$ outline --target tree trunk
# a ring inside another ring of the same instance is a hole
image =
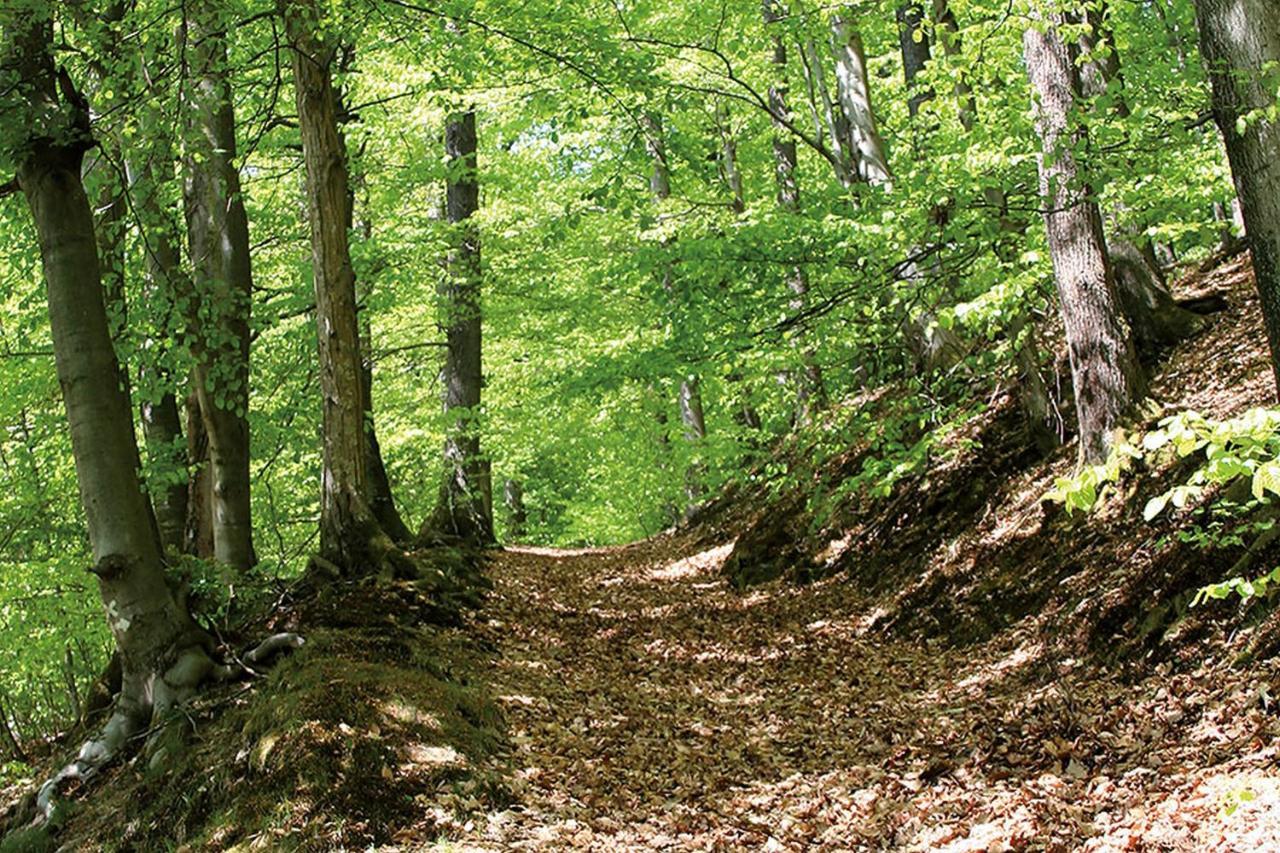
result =
[[[476,118],[475,110],[468,109],[449,115],[443,140],[450,170],[446,190],[446,214],[450,227],[452,244],[445,261],[445,272],[439,293],[447,347],[443,372],[443,409],[447,418],[443,478],[436,507],[419,532],[422,539],[449,535],[480,546],[494,543],[491,477],[488,462],[482,458],[479,420],[482,383],[482,331],[480,242],[478,230],[472,219],[479,207]]]
[[[211,559],[214,555],[212,477],[209,470],[208,437],[197,394],[193,388],[185,400],[187,444],[187,458],[189,467],[187,513],[183,548],[185,552],[204,559]]]
[[[339,132],[331,73],[337,50],[319,36],[319,13],[312,0],[294,0],[286,10],[287,29],[292,48],[292,67],[305,166],[323,412],[323,456],[319,556],[350,576],[377,572],[393,546],[376,521],[368,503],[364,376],[358,325],[354,274],[348,245],[351,199],[345,144]]]
[[[112,347],[91,209],[80,178],[83,155],[91,146],[88,106],[63,71],[56,71],[52,54],[53,20],[13,10],[1,13],[9,45],[4,65],[17,71],[28,112],[20,126],[28,129],[18,157],[18,181],[30,207],[40,244],[57,372],[66,410],[73,454],[101,598],[123,665],[122,689],[113,713],[99,737],[86,743],[75,760],[42,787],[37,804],[47,819],[61,781],[92,776],[158,715],[187,698],[212,667],[204,637],[166,583],[161,552],[140,478],[140,465],[128,397],[118,380],[120,368]]]
[[[826,70],[819,57],[813,38],[806,38],[801,47],[802,64],[815,111],[821,108],[821,115],[835,158],[834,168],[838,179],[845,188],[851,186],[855,170],[848,141],[850,134],[848,123],[842,111],[838,110],[827,85]]]
[[[194,360],[193,378],[208,439],[210,475],[212,479],[214,554],[217,560],[243,571],[255,565],[250,504],[250,440],[247,416],[249,397],[249,320],[252,286],[248,225],[236,164],[236,142],[225,33],[225,10],[208,0],[189,0],[184,23],[185,54],[190,64],[182,95],[185,120],[184,191],[191,262],[194,271],[193,298],[188,299],[188,336]]]
[[[503,501],[507,511],[507,540],[512,541],[519,541],[527,534],[527,514],[523,498],[523,487],[520,481],[511,478],[504,480]]]
[[[831,20],[832,44],[836,59],[836,74],[840,103],[850,128],[852,150],[856,153],[859,178],[874,185],[888,185],[891,179],[888,161],[872,108],[865,54],[861,36],[851,23],[851,12],[835,15]]]
[[[1042,204],[1071,362],[1079,425],[1081,461],[1088,464],[1103,462],[1109,452],[1113,431],[1140,394],[1141,378],[1129,331],[1124,321],[1106,248],[1101,216],[1074,152],[1084,149],[1085,128],[1072,122],[1072,112],[1081,92],[1076,49],[1062,40],[1058,29],[1068,22],[1062,13],[1038,13],[1036,22],[1024,32],[1024,57],[1032,87],[1038,99],[1036,119],[1042,146],[1039,163]]]
[[[924,25],[924,11],[922,3],[913,1],[898,5],[896,13],[899,29],[899,39],[904,71],[904,77],[909,96],[908,101],[909,115],[913,118],[917,115],[921,105],[935,95],[931,89],[916,91],[916,78],[931,59],[930,43]]]
[[[728,104],[722,101],[717,106],[716,111],[717,123],[721,138],[720,164],[723,178],[731,194],[730,208],[739,215],[745,211],[745,200],[742,175],[738,165],[737,144],[732,127],[731,115]]]
[[[794,138],[782,124],[791,114],[788,102],[786,46],[780,34],[774,33],[771,57],[775,77],[768,90],[770,109],[774,117],[773,148],[778,207],[788,213],[798,213],[800,202],[797,147]],[[821,370],[812,348],[801,345],[801,370],[789,378],[796,399],[795,422],[803,426],[811,422],[815,412],[825,407],[827,403]],[[808,301],[809,283],[804,267],[792,267],[786,283],[792,295],[788,308],[795,312],[803,311]],[[766,25],[778,23],[779,15],[775,0],[764,0],[764,20]]]
[[[692,374],[682,380],[679,391],[679,407],[685,440],[690,444],[696,454],[706,435],[706,427],[701,393],[700,378]],[[686,468],[686,482],[685,486],[687,502],[686,517],[705,494],[706,465],[697,458]]]
[[[1275,106],[1277,85],[1274,69],[1266,79],[1262,71],[1280,61],[1280,21],[1273,0],[1196,0],[1202,50],[1212,83],[1214,116],[1223,135],[1243,215],[1272,356],[1273,369],[1280,389],[1280,164],[1280,121],[1255,113],[1240,124],[1247,114]]]
[[[949,6],[948,0],[933,0],[933,16],[937,40],[947,58],[952,60],[961,55],[961,44],[957,19]],[[959,104],[959,120],[966,131],[972,130],[977,114],[975,99],[971,88],[962,72],[954,69],[955,79],[953,93]]]
[[[183,271],[178,243],[179,226],[174,212],[166,208],[164,188],[175,180],[172,155],[165,133],[144,118],[140,123],[151,137],[145,141],[149,148],[145,153],[125,158],[132,203],[140,227],[144,257],[143,297],[160,320],[144,342],[139,365],[139,409],[145,444],[157,482],[150,489],[161,540],[166,549],[178,552],[185,550],[188,506],[188,458],[173,378],[167,360],[167,343],[176,330],[175,303],[180,293],[190,292],[190,284]]]

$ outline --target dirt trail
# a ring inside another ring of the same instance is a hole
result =
[[[1009,631],[984,646],[949,650],[859,634],[874,606],[839,578],[804,588],[773,586],[745,595],[729,590],[717,571],[728,548],[701,549],[687,540],[663,538],[623,548],[576,551],[515,549],[499,555],[492,569],[497,588],[476,629],[498,648],[494,686],[510,725],[516,802],[506,810],[478,816],[454,840],[464,849],[951,849],[1259,849],[1280,843],[1280,779],[1275,772],[1277,720],[1259,704],[1256,685],[1236,678],[1161,675],[1130,684],[1072,661],[1044,660],[1043,650]]]

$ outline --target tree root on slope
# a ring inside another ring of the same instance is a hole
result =
[[[267,666],[281,655],[301,647],[305,641],[299,634],[279,633],[269,637],[230,663],[218,664],[201,643],[185,648],[164,672],[145,677],[125,677],[114,709],[98,735],[83,744],[74,759],[41,785],[35,798],[36,816],[32,826],[42,826],[51,820],[58,807],[57,793],[63,784],[70,781],[88,782],[120,755],[131,740],[145,737],[144,753],[152,770],[162,767],[186,735],[175,713],[192,700],[208,682],[222,683],[256,675],[255,667]]]

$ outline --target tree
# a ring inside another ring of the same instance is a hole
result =
[[[1047,234],[1070,356],[1080,435],[1080,460],[1085,463],[1100,463],[1109,453],[1113,431],[1140,394],[1141,378],[1128,327],[1123,317],[1105,241],[1101,215],[1078,156],[1087,138],[1087,129],[1072,116],[1081,91],[1077,47],[1064,41],[1059,32],[1071,22],[1065,14],[1035,7],[1031,26],[1024,32],[1023,47],[1028,76],[1037,99],[1036,121],[1041,143],[1039,158],[1040,188]]]
[[[1207,65],[1212,86],[1214,116],[1223,136],[1242,210],[1272,356],[1273,369],[1280,390],[1280,173],[1276,172],[1280,156],[1280,121],[1276,117],[1276,64],[1280,62],[1280,18],[1270,0],[1196,0],[1202,54]]]
[[[908,106],[910,116],[914,118],[922,104],[933,97],[933,92],[927,89],[916,91],[916,79],[931,59],[931,52],[929,38],[924,26],[924,10],[922,4],[914,1],[898,5],[896,13],[899,30],[899,44],[903,62],[904,78],[909,93]]]
[[[800,200],[797,145],[794,138],[786,129],[783,123],[790,120],[791,114],[788,99],[786,43],[777,28],[781,16],[776,0],[764,0],[763,13],[765,25],[772,27],[771,63],[773,67],[773,78],[768,90],[768,99],[774,127],[772,143],[777,204],[783,213],[794,214],[799,212]],[[803,425],[811,422],[815,413],[828,405],[821,369],[812,348],[802,347],[800,371],[787,377],[794,387],[795,405],[795,422]],[[808,277],[802,266],[791,267],[786,283],[793,296],[788,307],[795,312],[801,312],[806,308],[810,289]]]
[[[851,150],[855,152],[859,178],[873,185],[886,185],[892,179],[888,161],[872,107],[865,52],[861,35],[851,22],[852,12],[846,11],[831,17],[832,48],[835,54],[839,100],[851,133]]]
[[[247,415],[249,392],[250,307],[253,287],[247,217],[236,162],[236,131],[227,55],[225,7],[207,0],[192,0],[185,7],[183,47],[189,73],[183,83],[185,207],[194,291],[187,299],[187,335],[195,362],[192,377],[208,442],[212,529],[215,559],[242,570],[256,564],[250,498],[250,439]]]
[[[319,557],[349,576],[380,571],[400,555],[371,510],[367,451],[365,374],[357,318],[355,279],[349,244],[352,199],[345,142],[340,134],[332,72],[338,53],[336,46],[319,35],[320,13],[312,0],[293,0],[286,10],[287,30],[291,45],[295,93],[307,179],[307,209],[310,226],[321,388],[323,399],[323,459]]]
[[[2,18],[7,46],[2,64],[21,81],[23,135],[10,153],[17,162],[19,185],[29,205],[40,245],[57,370],[64,402],[99,590],[122,666],[121,690],[112,713],[99,735],[82,746],[76,759],[42,787],[37,803],[48,818],[58,786],[67,779],[90,777],[129,742],[193,693],[215,667],[206,649],[207,639],[167,583],[162,555],[140,479],[140,462],[129,403],[110,335],[91,209],[80,176],[84,155],[93,146],[88,105],[65,71],[56,68],[53,53],[53,21],[49,8],[9,9]]]
[[[444,262],[445,271],[439,291],[446,343],[445,361],[442,372],[444,412],[448,421],[444,452],[444,472],[435,509],[421,527],[420,538],[428,540],[445,534],[475,545],[487,545],[494,541],[490,464],[481,456],[480,411],[482,382],[482,345],[481,272],[479,232],[472,218],[479,208],[476,115],[469,107],[449,114],[443,139],[448,165],[445,210],[452,243]]]

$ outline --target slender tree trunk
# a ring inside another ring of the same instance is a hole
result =
[[[802,64],[815,112],[820,108],[827,136],[837,161],[833,165],[838,179],[846,188],[852,185],[855,169],[849,144],[850,134],[848,122],[833,100],[828,87],[825,66],[820,60],[814,40],[806,37],[801,47]]]
[[[208,439],[210,475],[212,479],[214,554],[219,561],[242,570],[255,565],[250,504],[250,440],[247,416],[249,397],[249,319],[252,285],[248,224],[236,164],[235,124],[229,78],[224,9],[209,0],[189,0],[186,6],[183,47],[190,73],[183,86],[185,201],[190,253],[194,274],[194,298],[188,300],[188,335],[194,360],[193,378]]]
[[[494,543],[490,465],[482,458],[479,421],[482,383],[482,331],[480,242],[478,230],[471,217],[479,210],[476,115],[472,108],[450,114],[445,131],[445,153],[450,165],[446,193],[446,214],[451,230],[452,245],[445,260],[445,273],[439,293],[447,346],[443,371],[443,409],[448,421],[444,452],[444,474],[436,507],[422,527],[419,537],[427,539],[446,534],[480,546]]]
[[[1202,53],[1212,82],[1214,114],[1224,140],[1242,210],[1277,381],[1280,389],[1280,122],[1262,112],[1275,106],[1277,86],[1275,63],[1280,62],[1280,17],[1272,0],[1196,0]],[[1269,67],[1270,77],[1262,76]]]
[[[139,365],[139,409],[146,449],[159,482],[152,487],[152,499],[161,539],[165,549],[180,552],[185,549],[188,506],[188,460],[174,382],[168,362],[167,341],[173,336],[177,323],[175,303],[180,293],[190,293],[190,283],[183,271],[178,243],[179,228],[176,213],[166,207],[165,188],[175,182],[172,153],[163,130],[144,119],[141,123],[146,130],[148,150],[125,159],[132,201],[139,222],[144,259],[143,295],[158,320],[155,330],[145,339]]]
[[[183,548],[185,552],[204,559],[212,559],[214,553],[212,476],[209,468],[208,436],[197,393],[192,389],[184,403],[186,423],[187,445],[187,458],[189,467],[187,513]]]
[[[948,0],[933,0],[933,17],[937,40],[948,60],[953,60],[960,56],[962,52],[958,22],[950,8]],[[956,71],[953,93],[959,104],[959,120],[966,131],[972,130],[977,114],[976,103],[972,90],[963,73]]]
[[[856,152],[858,173],[860,178],[874,185],[889,185],[891,174],[883,141],[880,136],[872,107],[864,47],[861,36],[852,24],[850,11],[834,16],[831,21],[832,45],[836,60],[836,74],[840,103],[852,133],[852,149]]]
[[[909,115],[913,118],[918,114],[920,106],[935,95],[931,89],[917,90],[916,79],[931,59],[931,52],[929,38],[924,26],[924,11],[922,3],[913,1],[898,5],[896,13],[899,29],[899,41],[903,64],[905,83],[909,94],[908,101]]]
[[[695,374],[691,374],[682,380],[679,391],[679,407],[685,439],[696,452],[706,438],[706,427],[701,392],[700,378]],[[706,466],[700,459],[696,459],[687,467],[685,488],[687,501],[686,516],[692,511],[705,495]]]
[[[509,478],[504,481],[503,494],[503,502],[507,512],[507,540],[512,541],[519,541],[527,534],[527,514],[523,497],[523,486],[519,480]]]
[[[122,689],[112,715],[100,736],[84,745],[77,759],[42,787],[37,805],[48,818],[58,786],[65,779],[90,777],[161,713],[187,698],[213,666],[204,648],[205,638],[167,585],[160,547],[140,479],[140,465],[128,396],[118,381],[120,369],[111,340],[91,209],[80,178],[83,155],[91,146],[88,107],[64,71],[56,71],[52,55],[53,21],[30,11],[1,12],[7,43],[2,65],[18,74],[27,108],[27,135],[20,147],[18,181],[30,207],[41,249],[56,367],[66,409],[72,448],[102,602],[123,664]]]
[[[730,111],[727,103],[722,101],[716,108],[717,123],[721,138],[720,160],[722,175],[731,195],[730,208],[739,215],[745,211],[745,200],[742,175],[738,164],[737,143],[733,131]]]
[[[1101,216],[1075,152],[1082,150],[1086,129],[1072,120],[1072,112],[1081,92],[1076,49],[1062,40],[1058,29],[1069,22],[1061,12],[1034,13],[1036,21],[1024,32],[1024,57],[1032,87],[1037,97],[1037,125],[1041,139],[1040,184],[1046,227],[1070,355],[1080,434],[1080,460],[1090,464],[1104,461],[1109,451],[1114,430],[1140,394],[1141,376],[1122,311],[1106,249]]]
[[[788,213],[798,213],[800,205],[797,146],[793,136],[787,132],[782,122],[788,120],[791,114],[788,99],[786,46],[780,33],[774,32],[772,39],[771,61],[774,75],[768,90],[770,109],[774,117],[773,148],[778,207]],[[827,402],[821,369],[812,348],[801,343],[800,371],[789,379],[796,401],[795,422],[803,426],[811,422],[815,412],[825,408]],[[792,295],[788,308],[795,312],[803,311],[808,302],[809,282],[804,267],[796,266],[789,271],[787,285]],[[763,13],[766,26],[777,23],[780,18],[775,0],[764,0]]]

